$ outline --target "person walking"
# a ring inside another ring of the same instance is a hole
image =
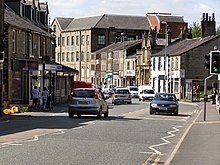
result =
[[[216,104],[216,98],[217,92],[215,88],[213,88],[212,93],[212,104]]]
[[[33,90],[32,91],[33,107],[36,108],[37,108],[39,101],[39,90],[37,86],[34,86]]]
[[[42,92],[42,99],[43,105],[42,110],[45,111],[46,109],[47,102],[49,94],[49,93],[46,87],[45,86]]]

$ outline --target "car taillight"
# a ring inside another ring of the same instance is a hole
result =
[[[72,91],[70,94],[70,96],[74,97],[72,96],[74,96],[74,92]]]
[[[94,95],[97,100],[98,98],[97,91],[95,89],[94,91]]]

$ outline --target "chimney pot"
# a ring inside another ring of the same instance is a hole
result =
[[[208,13],[206,13],[206,21],[208,21]]]

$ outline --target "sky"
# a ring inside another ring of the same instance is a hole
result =
[[[81,18],[85,17],[101,15],[106,14],[129,15],[141,16],[145,16],[147,13],[158,12],[172,13],[172,15],[183,16],[185,22],[188,22],[188,25],[192,25],[193,22],[200,23],[202,17],[202,13],[208,13],[210,17],[215,12],[215,21],[218,28],[220,25],[220,0],[40,0],[40,2],[48,2],[49,10],[49,16],[52,21],[56,17]]]

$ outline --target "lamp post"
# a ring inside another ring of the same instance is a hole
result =
[[[160,23],[165,24],[165,41],[164,56],[164,92],[167,92],[167,49],[168,41],[167,43],[168,38],[167,31],[168,33],[167,26],[168,28],[167,22],[164,21]]]
[[[124,50],[122,50],[123,64],[123,77],[122,81],[123,79],[122,83],[123,87],[125,85],[124,80],[125,82],[125,77],[124,79],[125,74],[124,71],[125,73],[124,64],[125,58],[124,60],[125,56],[124,58],[125,54],[124,56],[125,42],[125,34],[123,33],[121,33],[122,39],[123,48],[122,49]]]

